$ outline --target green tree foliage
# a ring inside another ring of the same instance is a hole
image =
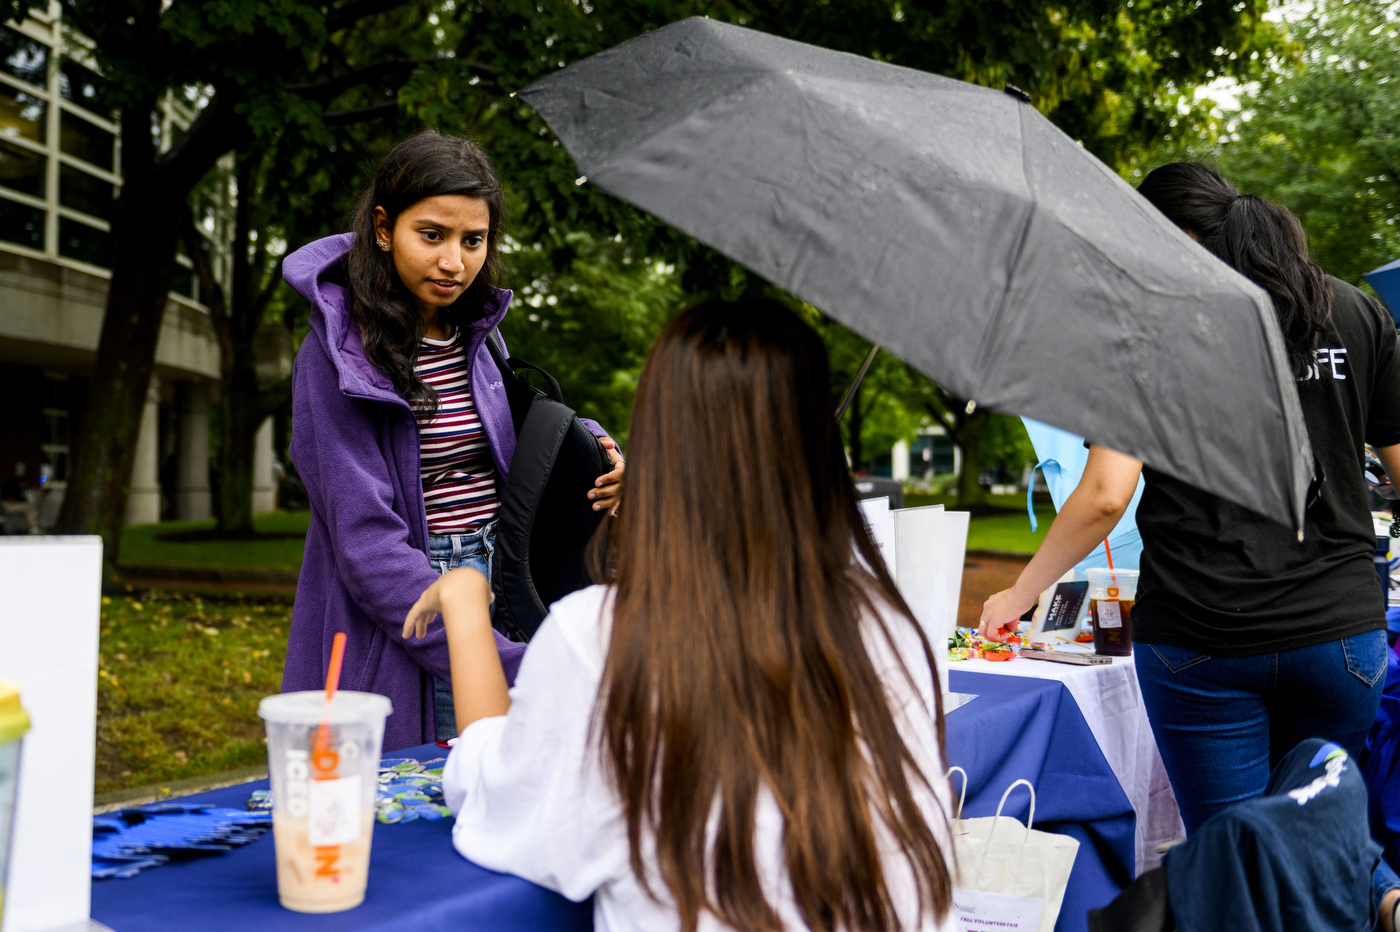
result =
[[[585,416],[593,418],[625,446],[632,399],[643,363],[655,338],[681,304],[682,295],[674,268],[652,259],[635,257],[625,244],[614,239],[599,240],[582,232],[569,233],[565,244],[573,256],[565,270],[557,270],[541,243],[524,246],[511,240],[504,255],[508,268],[507,284],[515,287],[515,301],[500,328],[511,355],[541,366],[559,381],[565,402]]]
[[[1303,48],[1302,55],[1268,74],[1256,93],[1243,100],[1237,133],[1220,144],[1219,166],[1242,190],[1275,198],[1299,215],[1307,232],[1314,257],[1333,274],[1360,286],[1362,274],[1400,256],[1400,3],[1375,0],[1323,0],[1307,16],[1291,24],[1291,35]]]

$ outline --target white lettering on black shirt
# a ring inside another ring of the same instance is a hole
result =
[[[1336,348],[1320,348],[1316,350],[1314,363],[1298,381],[1307,381],[1327,376],[1336,380],[1346,380],[1348,376],[1344,372],[1347,350],[1344,346]]]

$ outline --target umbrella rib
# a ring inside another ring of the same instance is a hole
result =
[[[1029,236],[1030,227],[1036,212],[1033,200],[1028,197],[1029,208],[1007,272],[1007,283],[996,309],[986,329],[980,350],[976,373],[979,386],[968,394],[971,399],[980,393],[980,384],[985,383],[986,366],[994,359],[993,349],[1003,321],[1013,286],[1015,270],[1019,267]],[[1025,165],[1025,130],[1023,104],[1016,107],[1019,138],[1021,142],[1022,180],[1027,194],[1032,193]]]

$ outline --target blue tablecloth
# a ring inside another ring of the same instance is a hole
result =
[[[976,694],[978,698],[949,714],[946,720],[947,761],[968,771],[968,793],[963,813],[966,818],[992,816],[1006,788],[1017,779],[1028,779],[1036,788],[1035,828],[1072,836],[1081,842],[1056,927],[1057,932],[1087,930],[1087,910],[1107,905],[1133,878],[1135,813],[1068,690],[1059,681],[950,670],[950,688],[955,692]],[[1008,800],[1003,813],[1024,820],[1029,808],[1029,793],[1019,788]]]
[[[361,907],[340,914],[306,915],[284,910],[277,901],[273,843],[270,836],[229,853],[151,869],[131,879],[96,881],[92,889],[92,917],[118,932],[219,932],[223,930],[266,932],[454,932],[484,928],[499,932],[584,932],[592,928],[591,903],[576,904],[522,879],[481,869],[460,857],[450,845],[451,821],[375,825],[367,899]],[[948,715],[946,732],[949,761],[968,770],[969,784],[965,816],[992,816],[1002,793],[1015,779],[1027,778],[1037,786],[1036,828],[1072,835],[1081,842],[1056,932],[1086,930],[1086,910],[1106,904],[1131,880],[1135,815],[1071,696],[1058,681],[969,673],[954,669],[949,680],[954,691],[979,694],[979,698]],[[268,786],[262,781],[188,797],[184,800],[241,808],[252,791]],[[1029,796],[1018,790],[1003,812],[1024,819]],[[394,753],[425,759],[443,756],[444,749],[431,745]]]
[[[92,917],[117,932],[283,932],[462,932],[466,930],[584,932],[592,929],[592,901],[576,904],[528,881],[482,869],[460,857],[451,845],[451,819],[375,826],[366,901],[360,907],[341,913],[314,915],[294,913],[281,907],[277,898],[273,842],[270,835],[230,853],[150,869],[128,880],[96,880],[92,886]],[[182,800],[242,808],[253,790],[267,788],[267,780],[186,797]],[[394,756],[427,759],[445,756],[446,749],[428,745],[394,752]]]

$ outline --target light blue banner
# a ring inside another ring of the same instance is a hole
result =
[[[1086,464],[1089,450],[1084,446],[1084,438],[1023,416],[1023,421],[1037,455],[1037,467],[1043,474],[1057,513],[1078,484]],[[1108,540],[1116,567],[1138,569],[1142,546],[1135,520],[1136,509],[1143,491],[1143,480],[1139,478],[1137,488],[1125,514],[1109,535]],[[1101,544],[1075,568],[1082,573],[1086,568],[1107,566],[1104,548]],[[1027,507],[1033,531],[1037,523],[1033,510],[1032,495],[1035,483],[1034,476],[1027,494]]]

